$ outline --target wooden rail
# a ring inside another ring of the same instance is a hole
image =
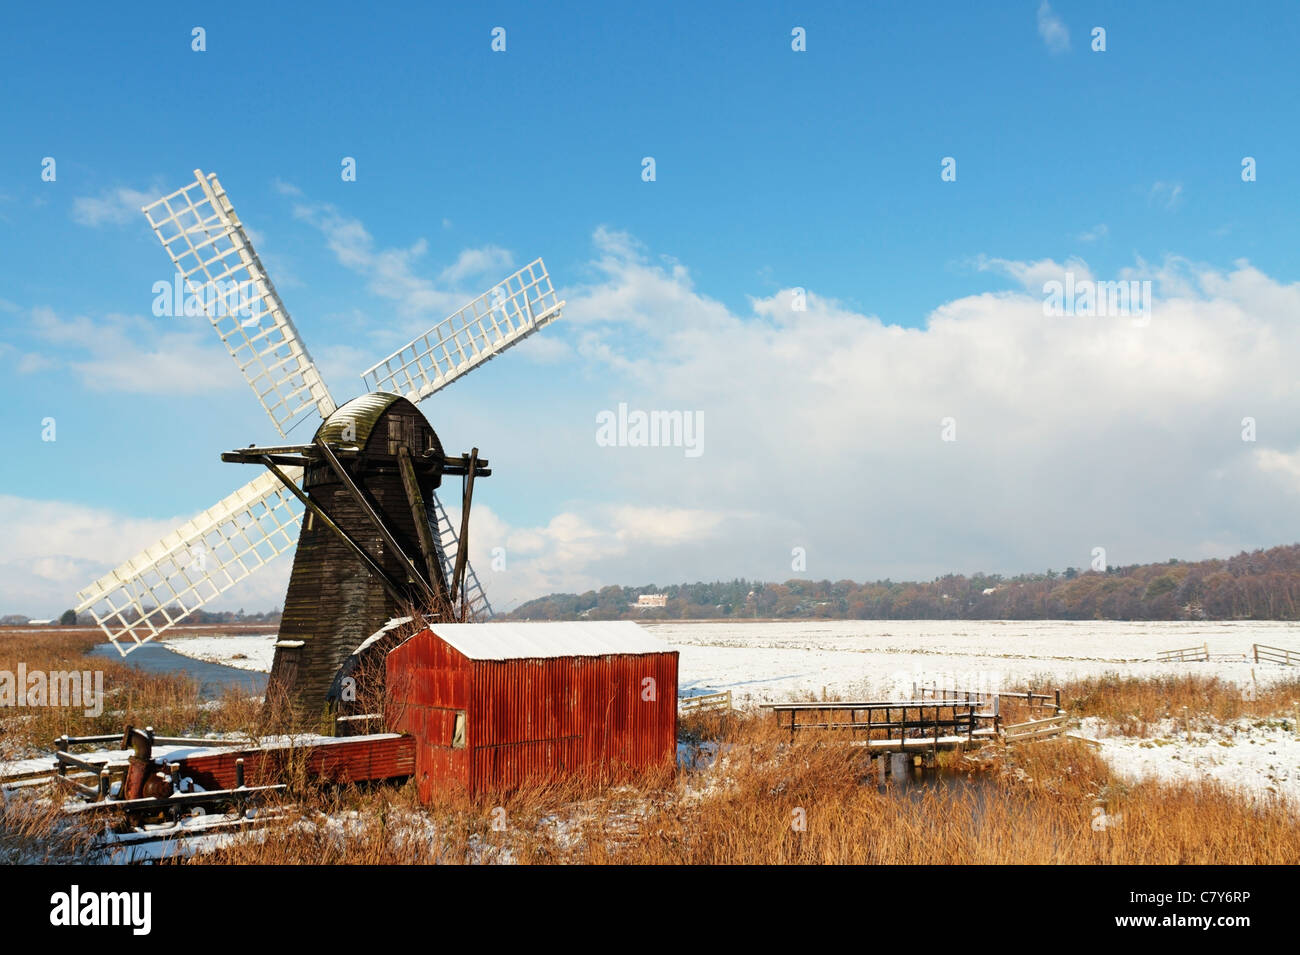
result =
[[[245,744],[240,739],[220,738],[182,737],[158,736],[150,736],[154,745],[165,746],[175,745],[179,746],[212,747],[237,746]],[[71,746],[86,745],[101,746],[112,743],[120,743],[123,738],[123,733],[73,737],[66,735],[57,738],[54,742],[56,750],[68,750]]]
[[[762,705],[774,713],[778,727],[789,730],[791,742],[799,732],[814,730],[846,732],[854,741],[878,752],[961,748],[994,734],[991,715],[980,712],[980,704],[976,701],[956,699],[907,701],[834,701],[770,704]]]
[[[731,690],[718,693],[678,698],[678,714],[720,710],[721,711],[730,711],[733,707]]]
[[[1025,742],[1062,736],[1069,730],[1070,718],[1067,714],[1062,713],[1057,715],[1041,719],[1028,721],[1023,723],[1002,726],[1003,741],[1007,743]]]
[[[1300,652],[1286,649],[1253,644],[1253,656],[1256,663],[1266,662],[1279,663],[1285,665],[1300,665]]]
[[[1011,700],[1022,702],[1032,708],[1048,707],[1054,710],[1060,710],[1060,689],[1048,693],[1018,692],[999,691],[995,692],[952,689],[940,689],[936,687],[914,686],[914,696],[918,699],[957,699],[981,703],[992,703],[996,698],[999,702]]]
[[[1209,662],[1210,656],[1207,643],[1197,647],[1193,647],[1159,651],[1157,657],[1159,662]]]

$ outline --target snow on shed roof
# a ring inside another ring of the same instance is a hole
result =
[[[478,660],[500,660],[624,654],[643,654],[671,652],[673,648],[665,641],[631,621],[561,622],[431,624],[430,629],[439,637],[468,658]]]

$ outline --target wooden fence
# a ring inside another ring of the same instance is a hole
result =
[[[1003,740],[1007,743],[1025,742],[1062,736],[1070,729],[1070,717],[1066,714],[1062,713],[1051,717],[1015,724],[1003,725],[1002,730]]]
[[[1159,662],[1209,662],[1210,654],[1208,650],[1208,644],[1204,644],[1198,647],[1183,648],[1163,651],[1159,651],[1157,657]]]
[[[733,707],[731,690],[718,693],[678,698],[678,714],[714,711],[730,711]]]
[[[1277,663],[1285,665],[1300,665],[1300,652],[1285,649],[1254,644],[1253,649],[1254,662],[1258,663],[1265,662]]]

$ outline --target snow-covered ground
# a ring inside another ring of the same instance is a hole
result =
[[[1255,794],[1280,794],[1300,806],[1300,739],[1294,719],[1263,719],[1246,718],[1202,729],[1194,727],[1189,736],[1179,720],[1163,720],[1148,738],[1109,736],[1109,728],[1096,718],[1082,720],[1081,734],[1101,740],[1101,754],[1118,775],[1132,781],[1148,778],[1170,781],[1214,780]]]
[[[241,669],[263,672],[270,672],[274,655],[275,633],[268,634],[232,635],[219,634],[170,637],[159,642],[172,651],[196,659],[222,664]]]

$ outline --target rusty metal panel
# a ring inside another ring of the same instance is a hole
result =
[[[507,660],[469,660],[427,629],[388,655],[388,729],[417,736],[416,773],[422,800],[439,790],[462,789],[472,794],[495,792],[578,775],[611,782],[654,767],[673,765],[676,747],[677,652]],[[450,746],[456,711],[466,713],[465,748]]]
[[[414,772],[420,797],[426,803],[436,791],[464,788],[468,785],[467,750],[450,748],[455,713],[467,709],[470,666],[464,656],[425,630],[390,652],[386,659],[386,687],[385,724],[391,732],[410,733],[416,742]]]
[[[291,763],[300,759],[311,776],[339,783],[389,779],[415,774],[418,754],[418,741],[408,736],[376,735],[333,739],[317,738],[303,745],[275,745],[179,758],[182,776],[188,776],[206,789],[230,789],[235,787],[237,778],[236,761],[242,758],[245,764],[245,784],[251,786],[281,782]]]
[[[656,766],[671,765],[676,747],[677,652],[503,661],[474,661],[469,712],[469,745],[472,750],[470,788],[473,793],[494,791],[576,775],[613,781]]]

